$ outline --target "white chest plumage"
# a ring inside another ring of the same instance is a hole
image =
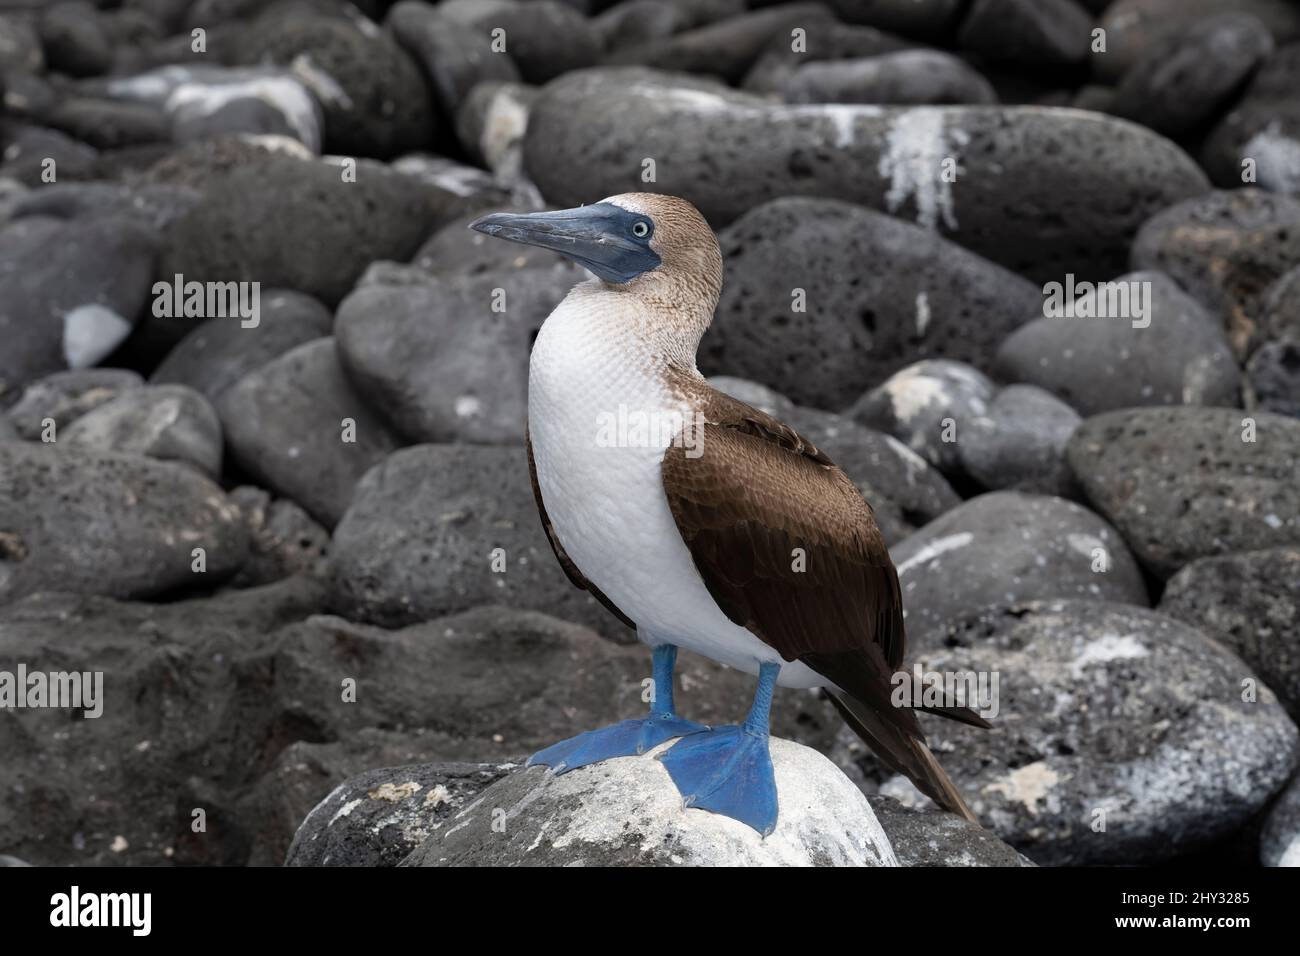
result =
[[[781,661],[778,654],[751,633],[728,620],[708,593],[674,522],[662,484],[661,463],[665,451],[692,410],[663,384],[653,343],[628,330],[643,325],[621,310],[637,308],[630,296],[596,294],[581,286],[554,311],[541,329],[531,354],[529,388],[529,428],[538,481],[546,511],[559,541],[580,571],[636,623],[643,642],[676,644],[755,675],[761,661]],[[784,663],[778,683],[800,687],[820,686],[825,680],[803,664]]]

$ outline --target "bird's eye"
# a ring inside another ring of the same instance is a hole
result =
[[[648,223],[642,219],[634,223],[632,227],[633,235],[639,238],[644,238],[649,234],[650,228]]]

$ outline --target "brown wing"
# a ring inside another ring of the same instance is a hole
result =
[[[530,437],[526,434],[526,446],[530,480],[539,515],[548,540],[558,562],[573,585],[590,593],[608,610],[627,626],[635,631],[636,625],[611,600],[584,576],[565,551],[556,534],[547,514],[537,478]]]

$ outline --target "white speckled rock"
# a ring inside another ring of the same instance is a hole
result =
[[[543,768],[531,768],[508,776],[484,791],[479,799],[447,821],[403,862],[403,866],[518,865],[857,866],[898,866],[889,841],[862,793],[827,759],[812,749],[774,737],[771,744],[780,811],[776,830],[765,839],[743,823],[699,809],[684,809],[678,792],[657,757],[670,743],[643,756],[614,759],[557,776]]]

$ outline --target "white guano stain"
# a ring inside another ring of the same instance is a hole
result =
[[[878,164],[879,175],[890,181],[884,199],[887,210],[892,214],[897,212],[910,197],[917,208],[916,221],[925,228],[935,230],[941,222],[951,231],[958,228],[952,184],[944,178],[944,159],[955,159],[955,150],[969,140],[964,131],[946,128],[947,110],[931,108],[916,108],[901,111],[892,119]]]
[[[63,316],[62,348],[64,359],[69,369],[80,369],[95,365],[110,354],[131,332],[132,324],[110,308],[98,303],[91,303],[76,307]]]
[[[908,572],[911,568],[928,562],[946,553],[968,546],[974,539],[974,535],[969,532],[962,532],[937,539],[925,545],[915,554],[898,565],[896,569],[900,578]]]
[[[1016,769],[1003,779],[984,787],[983,791],[1001,794],[1007,801],[1022,804],[1032,816],[1038,816],[1038,805],[1040,801],[1050,801],[1053,787],[1062,780],[1060,775],[1042,760]]]
[[[1070,664],[1071,675],[1076,679],[1082,678],[1084,669],[1090,665],[1118,660],[1143,658],[1149,655],[1147,648],[1132,634],[1121,635],[1108,633],[1088,643]]]

